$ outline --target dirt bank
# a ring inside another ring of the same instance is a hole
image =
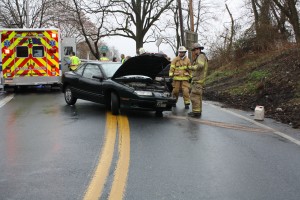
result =
[[[204,93],[204,98],[208,100],[218,101],[223,103],[228,106],[245,110],[254,110],[257,104],[265,107],[265,116],[290,125],[294,128],[300,128],[300,49],[293,49],[267,56],[263,55],[242,60],[210,71]]]

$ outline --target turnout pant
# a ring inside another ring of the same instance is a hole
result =
[[[192,104],[192,111],[195,113],[201,113],[202,111],[202,98],[203,88],[201,84],[197,83],[192,83],[191,90],[191,94],[190,96]]]
[[[173,80],[172,85],[173,87],[172,94],[175,98],[176,96],[176,102],[177,102],[179,94],[180,89],[182,90],[184,102],[185,106],[186,104],[189,105],[190,103],[190,97],[189,93],[190,85],[188,81],[186,80],[180,81],[182,80]]]

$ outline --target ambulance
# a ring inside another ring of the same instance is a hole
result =
[[[11,88],[15,89],[22,86],[59,85],[61,81],[61,77],[63,72],[61,62],[64,50],[61,49],[61,41],[59,29],[52,28],[50,29],[42,29],[0,29],[0,38],[1,44],[0,48],[1,52],[0,63],[0,72],[1,84],[5,90]],[[67,48],[70,52],[74,49]]]

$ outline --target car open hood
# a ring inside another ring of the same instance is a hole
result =
[[[153,80],[157,75],[157,74],[163,70],[170,62],[161,54],[153,54],[147,53],[142,55],[133,57],[124,62],[112,77],[112,79],[124,76],[131,75],[141,75],[151,77]]]

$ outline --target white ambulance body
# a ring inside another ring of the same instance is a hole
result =
[[[62,60],[65,55],[65,50],[72,51],[76,51],[75,42],[71,38],[67,44],[68,38],[65,42],[68,47],[61,47],[62,40],[60,37],[60,33],[59,29],[52,28],[50,29],[0,29],[0,39],[1,43],[0,48],[1,52],[0,63],[0,73],[1,83],[5,89],[8,88],[13,88],[21,86],[40,85],[60,85],[62,73],[68,69],[66,67],[63,71]]]

